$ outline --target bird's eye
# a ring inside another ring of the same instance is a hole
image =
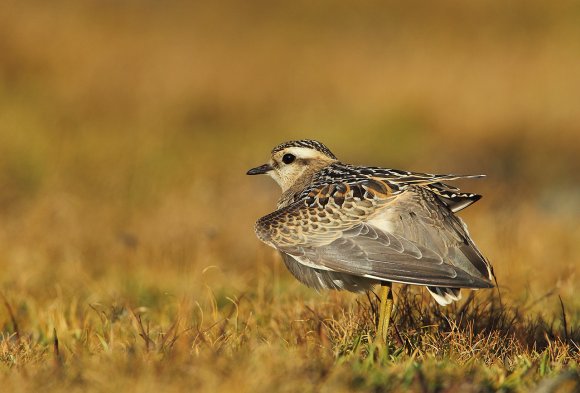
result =
[[[290,154],[285,154],[282,159],[282,160],[285,164],[289,164],[293,162],[294,161],[296,157],[294,155]]]

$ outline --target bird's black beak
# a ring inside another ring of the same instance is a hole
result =
[[[247,173],[247,175],[253,175],[264,174],[272,170],[273,169],[271,165],[267,164],[266,164],[250,169]]]

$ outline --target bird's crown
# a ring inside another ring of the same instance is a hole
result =
[[[323,144],[319,141],[307,139],[303,139],[301,140],[297,140],[285,142],[275,147],[272,151],[272,156],[276,153],[292,147],[313,149],[323,154],[332,159],[337,160],[336,156]]]

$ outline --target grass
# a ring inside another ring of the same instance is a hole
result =
[[[330,295],[322,299],[310,299],[304,303],[300,297],[270,281],[259,292],[247,292],[236,298],[208,293],[206,297],[197,301],[188,298],[159,300],[156,307],[92,303],[56,294],[46,311],[21,304],[16,314],[8,301],[4,305],[16,315],[3,337],[0,356],[4,370],[4,385],[16,390],[34,390],[42,386],[56,390],[77,391],[178,391],[184,389],[234,389],[244,391],[298,390],[317,391],[324,390],[405,391],[409,388],[420,391],[525,391],[545,378],[564,374],[569,380],[577,379],[580,329],[564,308],[558,318],[548,319],[527,312],[534,304],[501,305],[496,294],[470,296],[463,305],[442,309],[426,301],[424,293],[404,286],[397,295],[398,303],[394,318],[396,330],[392,336],[390,354],[386,357],[373,344],[376,298]],[[23,330],[17,324],[26,310],[31,320],[52,321],[43,329],[47,334],[35,336],[30,328]]]
[[[174,0],[165,3],[61,1],[50,5],[9,1],[0,3],[0,335],[0,382],[3,391],[278,391],[320,391],[523,392],[535,389],[573,391],[578,386],[580,333],[578,189],[579,53],[578,6],[572,1],[459,2],[366,3],[353,6],[345,2],[272,5],[255,2],[196,5]],[[485,198],[461,214],[480,248],[495,266],[500,290],[465,292],[463,302],[441,309],[419,288],[396,286],[396,304],[389,356],[379,353],[373,344],[377,297],[333,292],[317,293],[300,285],[287,273],[277,255],[257,240],[251,230],[254,220],[274,208],[277,191],[270,180],[245,177],[245,170],[266,160],[269,149],[281,141],[303,137],[321,139],[344,161],[430,172],[487,173],[488,179],[458,183],[463,189],[483,194]]]

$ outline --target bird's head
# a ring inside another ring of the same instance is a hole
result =
[[[310,175],[338,160],[334,155],[326,146],[319,142],[314,140],[298,140],[283,143],[277,146],[272,150],[269,162],[265,164],[249,170],[246,174],[250,175],[267,174],[277,182],[284,192],[297,183],[297,181],[306,175]]]

